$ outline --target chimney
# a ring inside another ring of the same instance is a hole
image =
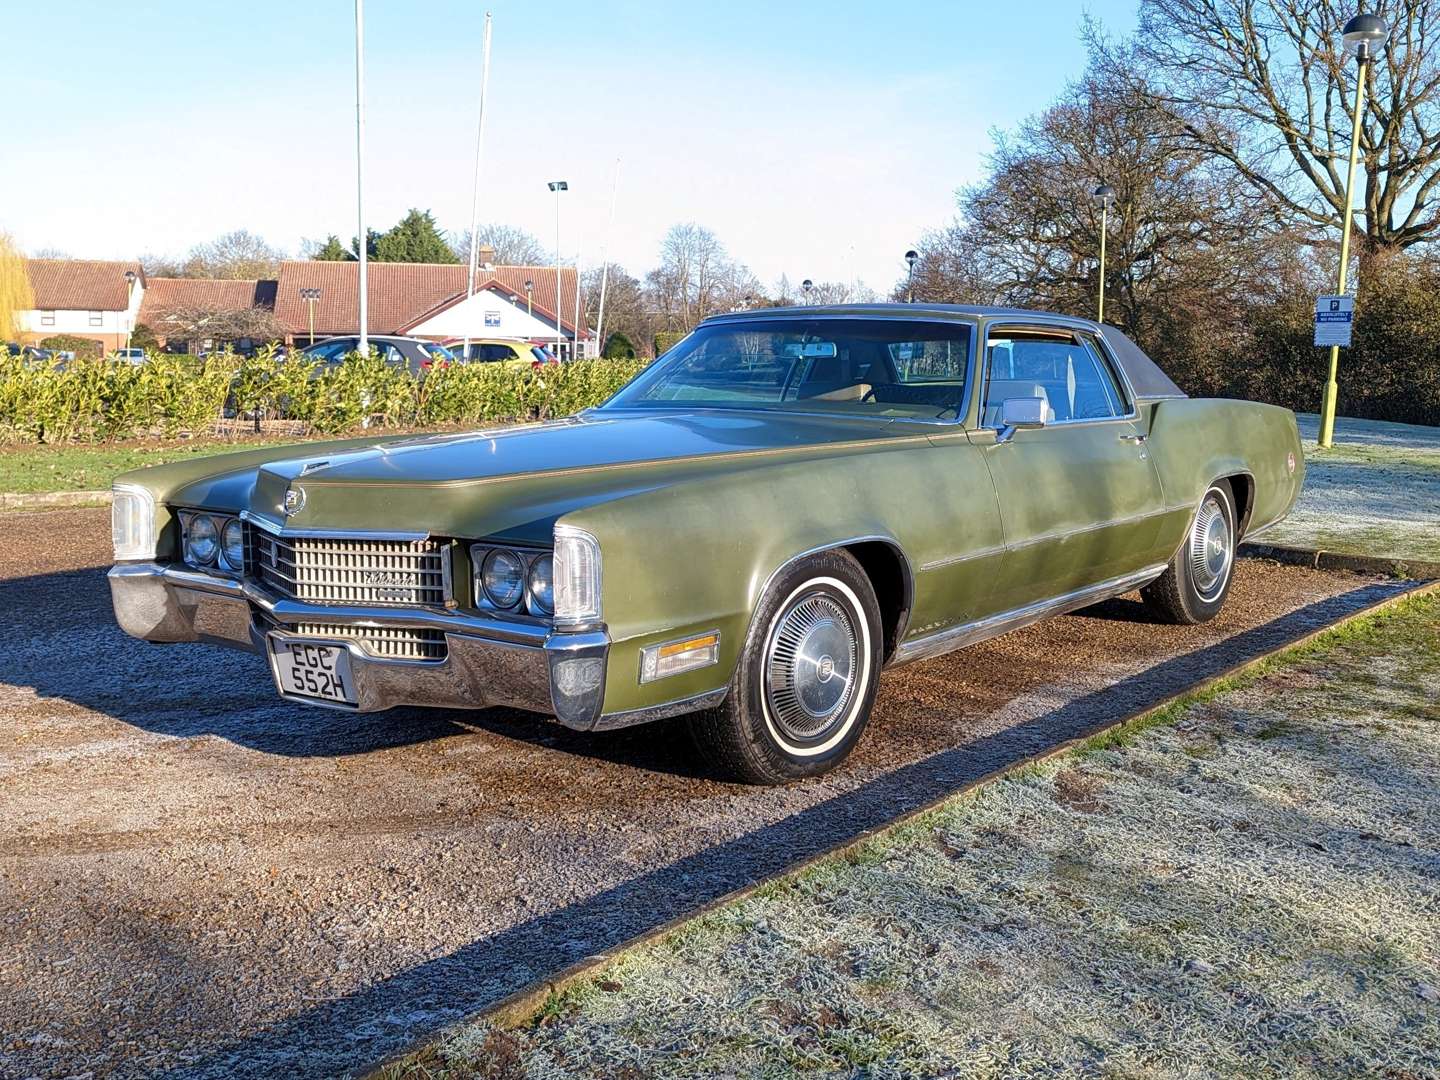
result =
[[[488,244],[482,244],[478,250],[478,262],[481,267],[486,270],[493,270],[495,265],[495,260],[496,252],[494,247]]]

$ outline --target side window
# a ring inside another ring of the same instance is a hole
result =
[[[1020,335],[991,337],[987,344],[988,374],[981,423],[992,427],[999,424],[1004,399],[1034,396],[1045,401],[1047,421],[1052,423],[1116,418],[1128,414],[1129,408],[1108,365],[1093,343],[1069,336]]]
[[[1124,405],[1117,385],[1106,363],[1092,344],[1082,340],[1079,348],[1074,350],[1067,376],[1067,392],[1069,396],[1070,418],[1075,420],[1108,419],[1124,415],[1128,410]]]

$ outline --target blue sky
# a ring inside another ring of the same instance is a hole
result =
[[[953,213],[953,189],[981,176],[991,128],[1006,128],[1045,106],[1084,66],[1079,24],[1088,12],[1116,34],[1133,29],[1135,0],[1037,0],[1006,5],[961,3],[584,3],[496,0],[481,217],[524,227],[554,245],[554,202],[544,182],[562,176],[572,186],[562,210],[562,250],[596,263],[605,240],[612,166],[622,158],[611,258],[638,274],[652,266],[664,230],[682,219],[705,223],[763,279],[862,280],[883,291],[899,276],[903,250]],[[293,254],[303,238],[355,235],[353,5],[347,0],[4,3],[13,55],[62,57],[12,72],[0,177],[0,226],[30,251],[52,247],[80,257],[129,257],[144,251],[175,253],[232,228],[249,228]],[[367,0],[367,221],[383,229],[411,206],[432,209],[445,229],[468,225],[484,2]]]

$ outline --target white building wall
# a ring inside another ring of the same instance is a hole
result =
[[[82,310],[60,309],[49,311],[34,309],[16,312],[18,329],[43,337],[62,334],[82,336],[123,335],[133,332],[145,289],[137,282],[130,294],[130,307],[124,311],[106,311],[93,312]],[[92,322],[92,316],[98,316],[98,322]]]
[[[556,332],[553,324],[538,314],[529,315],[524,297],[515,305],[507,295],[486,290],[437,314],[409,331],[412,335],[435,338],[497,338],[554,342]]]
[[[19,329],[43,336],[69,334],[81,336],[96,336],[108,334],[124,334],[133,330],[134,312],[104,311],[93,313],[87,311],[65,310],[48,311],[30,310],[16,313]],[[91,322],[92,313],[100,318],[98,324]],[[53,323],[46,319],[53,316]]]

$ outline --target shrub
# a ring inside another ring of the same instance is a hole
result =
[[[129,343],[131,347],[143,349],[149,351],[159,351],[160,345],[158,338],[151,327],[144,323],[137,323],[131,333]]]
[[[103,352],[103,344],[98,340],[67,334],[48,336],[39,342],[39,347],[58,352],[73,352],[76,357],[100,357]]]
[[[238,414],[308,421],[316,432],[334,433],[364,425],[395,426],[490,423],[567,415],[602,402],[645,366],[637,360],[584,360],[540,369],[496,364],[455,365],[434,369],[422,380],[373,356],[353,355],[340,365],[323,365],[296,354],[282,360],[269,348],[246,358],[224,351],[202,358],[183,354],[149,353],[143,365],[89,357],[69,361],[28,362],[24,357],[0,356],[0,436],[35,441],[101,440],[158,434],[173,436],[202,429],[223,414],[227,404]]]
[[[687,331],[660,331],[655,334],[653,343],[655,355],[658,358],[689,335]]]
[[[635,347],[627,335],[619,331],[615,331],[607,338],[602,353],[602,357],[608,359],[636,359]]]

